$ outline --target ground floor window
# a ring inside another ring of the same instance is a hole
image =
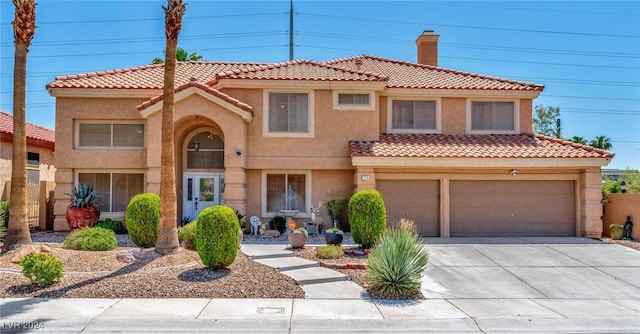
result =
[[[301,212],[306,212],[307,204],[307,196],[309,175],[305,174],[291,173],[266,173],[266,191],[264,195],[266,202],[266,211],[269,213],[277,213],[281,210],[285,209],[292,210],[297,210]]]
[[[92,186],[97,193],[103,197],[97,206],[98,209],[103,212],[124,212],[131,198],[136,195],[144,192],[144,173],[78,173],[78,183]]]

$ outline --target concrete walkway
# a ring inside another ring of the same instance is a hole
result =
[[[640,333],[640,252],[624,247],[581,238],[460,238],[442,239],[427,239],[430,259],[422,284],[425,300],[410,302],[373,300],[365,294],[323,295],[317,292],[337,289],[334,284],[352,283],[347,281],[332,281],[320,283],[314,278],[302,287],[309,296],[305,299],[0,299],[0,333],[26,332],[26,328],[39,333],[157,333],[210,332],[311,333],[559,333]],[[300,270],[321,269],[293,259],[288,263],[281,260],[290,257],[282,245],[253,245],[242,249],[259,261],[266,261],[283,272]]]

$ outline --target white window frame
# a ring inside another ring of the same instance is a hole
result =
[[[103,169],[80,169],[75,171],[74,176],[74,186],[79,183],[79,174],[110,174],[110,186],[109,193],[113,196],[113,174],[143,174],[143,192],[147,192],[147,175],[145,171],[141,170],[137,170],[125,169],[121,170]],[[125,212],[119,211],[101,211],[101,218],[111,218],[116,217]],[[110,202],[112,206],[113,201],[111,197]],[[108,209],[111,210],[111,207]]]
[[[466,110],[466,132],[470,134],[516,134],[520,133],[520,99],[499,99],[493,98],[479,99],[475,98],[473,99],[467,99]],[[472,130],[472,102],[512,102],[514,107],[514,130]]]
[[[305,175],[305,202],[304,204],[305,210],[298,213],[295,217],[302,218],[310,218],[311,216],[310,208],[312,191],[311,190],[311,170],[263,170],[261,178],[261,216],[267,218],[271,218],[277,215],[282,215],[278,212],[267,212],[267,174],[283,174],[285,175],[290,174]]]
[[[361,91],[333,91],[332,97],[333,103],[333,110],[375,110],[375,95],[373,92]],[[365,94],[369,96],[369,104],[339,104],[339,95],[348,93],[349,95],[356,94]]]
[[[300,138],[313,138],[314,136],[315,119],[314,115],[315,95],[313,90],[264,90],[263,95],[263,137],[277,137]],[[306,93],[308,96],[308,132],[269,132],[269,96],[271,93],[282,94],[292,93],[293,94]]]
[[[414,96],[416,97],[387,97],[387,133],[410,134],[437,134],[441,133],[441,98],[429,98]],[[436,118],[435,123],[436,129],[393,129],[393,100],[412,101],[435,101],[435,116]]]
[[[147,131],[145,122],[141,121],[115,120],[75,120],[74,129],[74,148],[80,150],[142,150],[146,148],[147,139],[146,137]],[[80,124],[107,124],[111,125],[111,146],[80,146]],[[117,125],[119,124],[134,124],[143,126],[143,146],[113,146],[113,125]]]

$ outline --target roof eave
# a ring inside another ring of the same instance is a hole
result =
[[[433,167],[450,167],[473,168],[495,168],[499,167],[510,168],[575,168],[598,167],[606,166],[611,162],[611,158],[503,158],[444,158],[440,157],[432,158],[406,157],[383,157],[361,156],[352,156],[352,162],[353,166],[358,167]]]

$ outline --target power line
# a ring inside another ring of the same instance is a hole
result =
[[[553,97],[570,98],[587,99],[606,100],[627,101],[640,101],[640,99],[626,98],[607,97],[603,97],[583,96],[577,96],[557,95],[543,95],[546,97]]]
[[[586,36],[616,38],[629,38],[640,39],[640,35],[607,34],[561,31],[559,31],[525,29],[509,28],[503,28],[483,26],[479,26],[457,25],[437,23],[427,22],[405,21],[392,20],[369,18],[361,18],[357,17],[322,14],[317,14],[298,12],[299,15],[314,17],[318,17],[334,19],[350,20],[387,23],[400,24],[407,24],[425,26],[439,26],[456,28],[490,30],[507,31],[533,33],[556,34],[563,35]]]
[[[573,13],[583,14],[600,15],[608,15],[631,16],[640,16],[640,14],[630,13],[603,12],[576,10],[549,9],[541,8],[523,8],[509,7],[495,6],[475,5],[452,3],[437,3],[437,5],[444,6],[453,6],[475,8],[501,9],[510,10],[518,10],[530,12],[531,11],[550,12]]]

